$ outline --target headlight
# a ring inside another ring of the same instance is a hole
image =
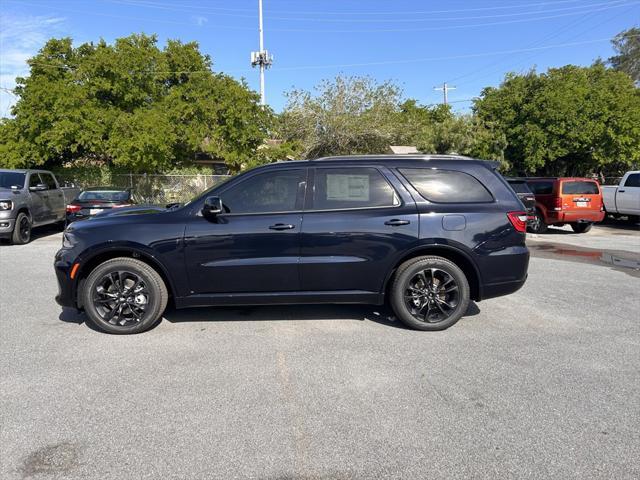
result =
[[[63,234],[62,245],[63,248],[70,248],[74,247],[77,243],[77,240],[73,234],[68,232],[64,232]]]
[[[11,210],[13,206],[12,201],[8,200],[0,200],[0,210]]]

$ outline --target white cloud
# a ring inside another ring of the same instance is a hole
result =
[[[208,22],[208,18],[204,16],[196,15],[198,16],[193,16],[191,17],[194,22],[196,25],[201,26]]]
[[[8,116],[11,107],[16,101],[16,97],[7,91],[15,88],[15,77],[27,75],[29,70],[26,60],[35,54],[51,36],[60,35],[64,18],[45,16],[17,16],[1,14],[0,19],[0,116]]]

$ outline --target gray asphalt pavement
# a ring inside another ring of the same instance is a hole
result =
[[[529,282],[516,294],[471,305],[468,316],[447,331],[430,333],[405,330],[385,312],[369,306],[313,306],[198,309],[168,312],[160,325],[149,333],[133,336],[109,336],[89,329],[73,311],[62,311],[52,300],[57,290],[51,260],[60,243],[60,234],[45,231],[28,246],[0,246],[0,479],[124,479],[436,479],[479,478],[636,479],[640,477],[640,276],[632,267],[607,261],[613,255],[629,262],[640,260],[640,231],[598,227],[584,235],[557,232],[528,239],[533,251]]]

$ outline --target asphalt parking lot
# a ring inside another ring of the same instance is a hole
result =
[[[160,325],[148,333],[127,337],[101,334],[85,326],[82,315],[60,309],[53,300],[57,289],[51,261],[60,244],[60,233],[43,231],[27,246],[0,246],[0,478],[139,479],[305,479],[567,478],[640,479],[640,230],[609,224],[580,236],[563,229],[528,239],[533,255],[528,283],[515,295],[473,304],[465,318],[445,332],[415,332],[402,327],[382,309],[354,306],[315,306],[194,309],[168,312]]]

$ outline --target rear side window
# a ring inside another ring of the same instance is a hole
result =
[[[625,187],[640,187],[640,174],[636,173],[637,174],[633,174],[629,175],[629,176],[625,182]]]
[[[527,185],[526,182],[510,181],[509,183],[513,189],[516,193],[532,193],[530,189]]]
[[[430,201],[438,203],[484,203],[493,201],[493,197],[483,184],[474,177],[468,174],[462,172],[427,168],[418,168],[414,169],[399,169],[400,173],[405,177],[418,192],[421,196]]]
[[[542,182],[529,182],[528,185],[531,190],[534,194],[553,194],[553,182],[540,181]]]
[[[316,169],[313,196],[313,210],[327,210],[357,208],[391,207],[399,204],[399,200],[394,190],[378,170],[374,168],[320,168]]]
[[[583,181],[569,181],[563,182],[562,189],[562,193],[565,194],[583,195],[586,194],[598,194],[599,192],[598,186],[595,182]]]

